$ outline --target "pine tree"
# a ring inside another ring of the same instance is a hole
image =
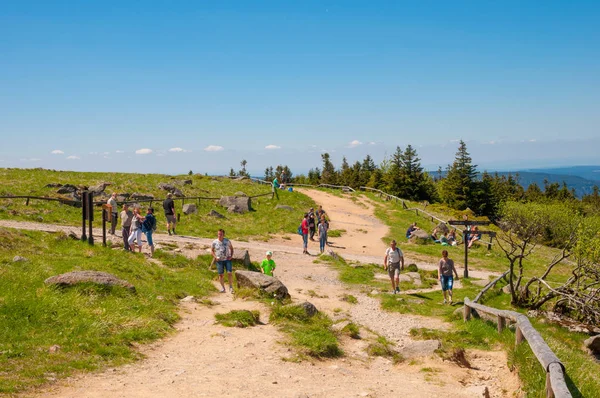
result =
[[[323,168],[321,174],[321,179],[320,184],[328,184],[335,185],[337,181],[336,171],[334,166],[330,159],[330,156],[327,152],[321,155],[323,163]]]
[[[472,160],[467,150],[466,144],[461,139],[453,164],[448,166],[447,171],[447,176],[439,184],[441,200],[456,209],[462,210],[473,207],[477,186],[476,182],[477,174],[476,165],[472,165]]]

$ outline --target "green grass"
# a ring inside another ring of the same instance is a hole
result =
[[[177,307],[179,299],[191,295],[201,299],[215,290],[211,282],[213,275],[205,266],[199,267],[192,261],[185,262],[180,258],[174,259],[175,266],[161,267],[147,262],[144,256],[120,250],[113,250],[72,240],[61,233],[56,234],[0,228],[0,373],[0,393],[13,393],[29,389],[46,383],[48,374],[61,378],[80,370],[89,370],[131,362],[139,357],[132,343],[145,343],[161,338],[173,330],[172,325],[178,320]],[[44,280],[51,276],[75,270],[94,270],[108,272],[133,284],[136,289],[135,293],[120,287],[101,287],[89,283],[69,288],[53,288],[44,284]],[[26,257],[29,261],[13,263],[12,259],[16,254]],[[51,346],[61,346],[55,353],[49,352]]]
[[[302,354],[318,358],[329,358],[342,356],[343,352],[339,345],[338,339],[336,335],[331,329],[332,323],[331,319],[324,314],[320,312],[312,317],[308,316],[302,307],[290,305],[284,306],[274,306],[270,317],[270,321],[291,337],[291,344],[299,349]]]
[[[385,357],[391,360],[395,363],[402,362],[404,359],[400,353],[393,349],[394,344],[383,337],[378,337],[377,340],[369,344],[366,349],[367,353],[371,356],[376,356]]]
[[[166,183],[175,185],[188,197],[218,198],[241,191],[250,196],[270,193],[270,187],[262,184],[253,183],[249,180],[233,181],[227,178],[217,178],[198,175],[187,175],[173,176],[154,174],[114,173],[89,173],[32,169],[0,169],[0,196],[23,195],[66,198],[66,196],[55,193],[59,188],[45,188],[46,184],[51,183],[71,184],[79,186],[93,186],[103,182],[112,183],[104,190],[108,194],[112,192],[133,194],[137,193],[154,195],[156,199],[152,204],[155,208],[158,222],[158,233],[166,233],[166,227],[161,205],[166,196],[166,191],[159,189],[157,184]],[[279,194],[279,200],[266,196],[252,199],[252,206],[254,210],[242,215],[228,213],[225,208],[218,205],[218,200],[186,200],[185,203],[195,203],[198,208],[197,214],[185,215],[182,211],[182,200],[175,200],[176,211],[181,214],[181,219],[177,226],[177,234],[204,237],[216,237],[218,228],[225,228],[227,237],[236,240],[252,238],[267,240],[272,234],[295,233],[305,210],[316,205],[314,201],[300,193],[281,190]],[[24,199],[0,199],[0,219],[53,223],[81,227],[81,209],[59,203],[32,199],[27,207]],[[96,208],[93,228],[101,228],[101,210]],[[224,215],[224,219],[215,219],[207,214],[213,209]],[[295,211],[274,208],[277,204],[291,206]],[[192,180],[192,185],[183,185],[182,180]],[[144,208],[150,204],[142,203]]]
[[[342,333],[346,334],[350,337],[354,339],[359,339],[361,338],[360,333],[360,328],[355,324],[351,322],[350,322],[342,329]]]
[[[348,232],[344,229],[332,229],[327,232],[328,237],[334,238],[341,237],[344,233]]]
[[[219,313],[215,314],[215,318],[218,323],[228,327],[234,327],[245,328],[250,326],[254,326],[260,323],[259,319],[260,315],[259,311],[239,310],[233,310],[225,314],[221,314]]]

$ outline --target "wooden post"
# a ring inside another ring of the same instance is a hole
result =
[[[89,192],[85,191],[82,194],[82,234],[81,239],[83,242],[87,241],[86,230],[87,209],[87,197],[88,193]]]
[[[524,339],[524,336],[520,327],[517,325],[515,333],[515,344],[516,346],[520,344],[521,344]]]
[[[27,196],[26,205],[27,207],[29,204],[29,202],[30,198],[28,197]]]
[[[492,234],[488,235],[490,236],[490,238],[487,248],[489,250],[491,250],[492,246],[492,242],[493,238]]]
[[[498,315],[497,324],[498,333],[501,333],[504,328],[505,328],[506,322],[506,318],[502,317],[503,316]]]
[[[468,245],[467,232],[466,228],[464,232],[463,230],[464,251],[464,278],[468,278]]]
[[[87,199],[88,199],[87,208],[87,219],[89,224],[88,243],[91,245],[95,244],[94,243],[92,226],[93,218],[93,194],[92,192],[88,192]]]
[[[108,217],[112,217],[112,214],[109,215],[108,210],[112,210],[104,207],[108,205],[103,205],[102,212],[102,238],[103,246],[105,247],[107,246],[106,239],[106,224]]]
[[[465,322],[469,320],[470,318],[471,312],[471,308],[466,304],[465,303],[464,308],[463,319]]]
[[[177,222],[181,221],[180,220],[180,213],[177,213]]]

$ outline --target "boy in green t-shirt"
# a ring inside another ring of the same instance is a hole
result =
[[[271,276],[273,276],[273,271],[275,270],[276,266],[274,260],[272,260],[272,252],[267,250],[266,254],[267,258],[262,261],[261,265],[261,269],[264,274]]]

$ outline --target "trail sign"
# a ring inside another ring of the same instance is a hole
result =
[[[488,249],[492,248],[491,247],[491,239],[496,236],[496,232],[492,231],[483,231],[477,230],[475,231],[470,229],[471,226],[484,225],[489,225],[491,221],[476,221],[464,220],[460,221],[456,220],[452,220],[447,223],[454,226],[465,226],[466,228],[463,232],[463,237],[465,254],[464,261],[464,278],[468,278],[468,254],[469,246],[468,248],[469,238],[470,235],[482,235],[486,234],[490,236],[490,242],[488,245]]]

